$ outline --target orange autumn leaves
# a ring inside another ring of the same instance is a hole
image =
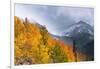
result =
[[[14,18],[14,32],[15,30],[14,35],[14,61],[15,65],[23,65],[28,64],[26,65],[33,64],[38,64],[53,63],[66,62],[70,62],[75,61],[75,59],[72,47],[68,44],[66,44],[59,40],[55,39],[51,36],[46,28],[46,27],[34,22],[33,23],[28,21],[27,19],[25,20],[23,20],[19,18],[16,15]]]

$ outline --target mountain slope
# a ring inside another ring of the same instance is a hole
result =
[[[90,41],[94,39],[94,34],[93,27],[92,27],[88,24],[84,23],[86,22],[81,21],[72,25],[68,28],[67,29],[67,30],[63,32],[63,36],[71,37],[72,39],[76,41],[77,45],[81,45],[79,44],[84,45]]]
[[[15,16],[14,19],[14,59],[15,65],[28,65],[33,64],[54,63],[66,62],[70,62],[75,61],[75,57],[74,55],[73,48],[69,45],[71,44],[66,44],[61,41],[62,40],[58,40],[54,38],[53,38],[46,28],[46,27],[43,26],[37,23],[33,22],[28,22],[30,21],[26,18],[25,20],[20,19],[19,17]]]
[[[64,31],[63,34],[64,35],[68,36],[66,35],[71,36],[75,36],[75,34],[80,33],[90,33],[88,34],[93,35],[94,29],[93,31],[93,27],[92,27],[88,24],[82,21],[77,22],[79,23],[75,23],[71,25],[67,28],[68,29]]]
[[[88,24],[82,21],[79,22],[71,25],[66,29],[68,30],[65,30],[62,34],[62,36],[55,35],[51,34],[54,39],[55,37],[55,39],[63,41],[65,43],[71,44],[72,47],[75,48],[76,53],[77,51],[77,56],[81,61],[85,60],[86,62],[86,60],[90,61],[94,59],[94,32],[93,27],[92,27]],[[82,59],[84,58],[80,56],[82,56],[82,54],[86,54],[83,56],[87,58],[86,59]]]
[[[80,52],[86,54],[88,58],[87,58],[87,60],[90,60],[93,59],[94,56],[93,53],[94,53],[94,42],[93,42],[94,41],[94,30],[93,30],[93,27],[90,26],[89,24],[85,23],[86,22],[80,21],[81,22],[75,23],[75,24],[69,26],[69,28],[68,27],[66,31],[63,32],[63,36],[70,37],[72,39],[72,41],[74,41],[75,42],[75,46],[78,52]],[[92,54],[91,56],[90,54]],[[88,59],[89,58],[89,59]]]

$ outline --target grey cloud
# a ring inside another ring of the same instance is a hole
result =
[[[21,15],[27,16],[25,15],[29,13],[31,17],[41,24],[46,25],[47,28],[51,33],[56,34],[61,34],[59,33],[63,32],[63,30],[66,30],[68,26],[81,20],[82,20],[93,26],[93,20],[94,20],[93,16],[94,12],[92,8],[86,8],[72,7],[58,6],[54,6],[38,5],[29,5],[18,4],[14,6],[17,6],[17,8],[15,8],[15,11],[20,11],[15,13],[17,14],[15,15],[19,15],[17,16],[21,17]],[[24,15],[23,13],[24,11]],[[19,14],[20,13],[20,16]]]

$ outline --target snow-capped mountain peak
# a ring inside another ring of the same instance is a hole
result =
[[[79,22],[71,25],[66,29],[68,30],[66,30],[61,34],[67,36],[72,36],[76,34],[85,33],[89,33],[87,34],[93,35],[93,27],[92,27],[88,24],[82,21]]]

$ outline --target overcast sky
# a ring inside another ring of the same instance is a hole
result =
[[[76,23],[80,21],[80,20],[85,22],[91,25],[92,26],[93,26],[94,18],[94,9],[92,8],[88,8],[76,7],[60,6],[56,6],[40,5],[35,5],[19,4],[15,4],[15,16],[17,16],[23,19],[25,19],[26,16],[30,21],[35,21],[42,25],[45,25],[50,33],[57,35],[60,35],[63,31],[67,29],[68,26],[74,23]]]

